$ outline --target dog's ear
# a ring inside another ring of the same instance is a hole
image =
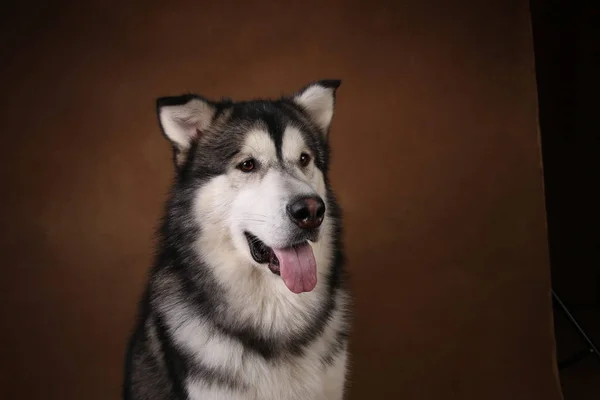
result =
[[[157,112],[161,128],[164,134],[173,146],[175,163],[178,167],[183,163],[194,140],[206,130],[211,124],[216,111],[214,104],[209,101],[204,99],[197,95],[187,94],[188,95],[165,97],[158,98],[156,102]]]
[[[336,92],[341,83],[341,80],[322,80],[310,84],[306,86],[293,96],[293,101],[297,104],[304,108],[311,118],[324,133],[327,134],[333,117],[334,111]]]

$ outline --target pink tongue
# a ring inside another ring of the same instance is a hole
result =
[[[279,261],[280,269],[280,273],[283,280],[288,289],[294,293],[310,292],[315,288],[317,281],[316,263],[313,251],[308,242],[298,246],[280,249],[272,248]]]

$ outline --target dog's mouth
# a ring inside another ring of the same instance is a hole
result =
[[[267,264],[269,269],[273,274],[281,276],[288,289],[294,293],[308,292],[314,289],[317,283],[316,262],[312,248],[308,242],[304,241],[285,248],[270,248],[255,236],[248,232],[245,232],[252,258],[259,264]]]
[[[244,233],[246,237],[249,245],[250,252],[253,258],[257,263],[262,264],[268,264],[268,268],[276,275],[280,275],[280,266],[279,261],[275,253],[271,248],[267,246],[259,239],[255,236],[247,232]]]

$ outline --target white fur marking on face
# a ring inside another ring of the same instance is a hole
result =
[[[297,163],[299,160],[301,153],[308,151],[303,137],[299,129],[293,126],[287,126],[284,132],[282,144],[282,153],[283,159],[288,162]]]
[[[250,156],[265,164],[267,164],[276,161],[277,157],[275,144],[267,131],[261,130],[252,130],[247,135],[241,150],[243,154]]]
[[[334,88],[328,88],[318,85],[312,85],[294,98],[297,103],[305,108],[312,118],[319,126],[322,130],[327,131],[332,120],[334,108]]]
[[[282,154],[286,162],[292,163],[297,165],[302,152],[310,152],[306,144],[303,136],[299,129],[293,126],[289,126],[285,128],[282,144]],[[315,192],[326,202],[326,190],[324,177],[321,171],[316,168],[312,160],[308,167],[303,171],[305,175],[304,183],[309,185],[311,190]],[[313,158],[316,155],[312,154]]]

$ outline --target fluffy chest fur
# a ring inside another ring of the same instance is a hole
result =
[[[276,353],[267,357],[233,337],[219,331],[200,318],[189,317],[171,332],[181,348],[185,348],[201,372],[191,372],[184,381],[190,399],[258,399],[266,400],[287,399],[291,400],[310,399],[342,399],[346,362],[345,323],[342,309],[333,312],[320,334],[305,347],[295,349],[291,331],[289,342],[273,343]],[[221,381],[207,378],[206,370],[217,376],[221,375]]]
[[[189,366],[182,382],[190,399],[239,399],[249,400],[342,399],[346,375],[348,320],[348,298],[345,290],[339,289],[331,296],[326,277],[322,278],[313,292],[297,295],[291,293],[275,280],[265,280],[263,276],[246,277],[246,282],[253,282],[259,289],[249,293],[242,311],[236,309],[234,296],[224,296],[231,301],[228,305],[209,313],[200,313],[194,299],[186,294],[183,280],[166,270],[163,276],[157,276],[157,296],[154,303],[176,348],[185,355]]]

